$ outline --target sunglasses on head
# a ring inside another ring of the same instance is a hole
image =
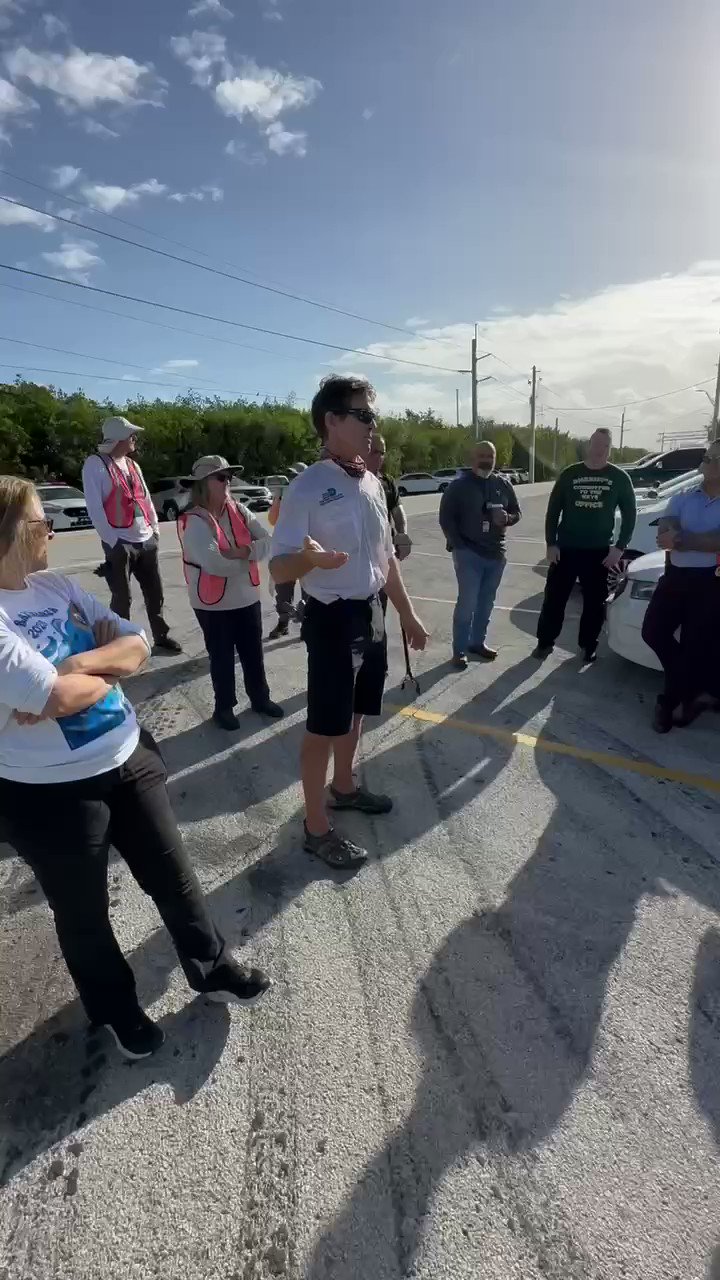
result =
[[[338,411],[338,416],[352,416],[358,421],[364,425],[374,425],[376,422],[376,416],[373,410],[367,409],[350,408]]]

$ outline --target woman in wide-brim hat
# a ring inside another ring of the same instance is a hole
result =
[[[274,719],[283,717],[283,709],[271,699],[265,671],[262,638],[259,562],[269,556],[270,536],[246,508],[233,500],[229,484],[242,467],[232,466],[221,455],[209,455],[199,458],[192,467],[190,505],[177,521],[182,550],[184,572],[192,606],[204,635],[215,699],[214,720],[223,730],[239,729],[236,707],[235,659],[240,658],[246,692],[253,710]]]
[[[270,980],[260,971],[234,961],[212,921],[172,813],[161,755],[149,732],[139,729],[134,710],[117,681],[138,671],[150,653],[142,628],[120,617],[79,586],[77,578],[47,570],[48,542],[53,533],[33,484],[23,479],[0,475],[0,806],[13,848],[35,873],[52,909],[60,948],[91,1023],[107,1025],[125,1058],[146,1058],[163,1043],[163,1031],[144,1014],[138,1001],[133,974],[118,945],[108,915],[107,867],[111,841],[144,891],[151,896],[171,934],[190,986],[214,999],[248,1003],[267,989]]]

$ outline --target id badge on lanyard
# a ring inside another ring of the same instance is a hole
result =
[[[380,599],[376,595],[371,602],[371,638],[373,642],[378,642],[383,640],[385,633],[385,619]]]

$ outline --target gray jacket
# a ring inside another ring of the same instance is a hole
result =
[[[506,528],[494,526],[487,504],[501,504],[508,513],[508,528],[521,520],[521,512],[513,486],[505,477],[495,472],[485,478],[476,476],[473,471],[468,469],[448,486],[442,496],[439,512],[439,521],[450,551],[468,548],[485,557],[496,559],[505,559]]]

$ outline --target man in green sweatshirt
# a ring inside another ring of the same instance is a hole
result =
[[[635,494],[628,473],[609,462],[611,432],[603,427],[595,431],[588,442],[585,461],[565,468],[556,481],[548,502],[545,530],[549,568],[543,604],[537,627],[537,644],[533,657],[544,659],[551,653],[564,621],[565,609],[575,582],[579,579],[583,597],[583,606],[579,629],[579,646],[587,663],[594,661],[605,614],[609,571],[617,567],[633,533],[636,517]],[[613,546],[616,510],[622,515],[619,536]]]

